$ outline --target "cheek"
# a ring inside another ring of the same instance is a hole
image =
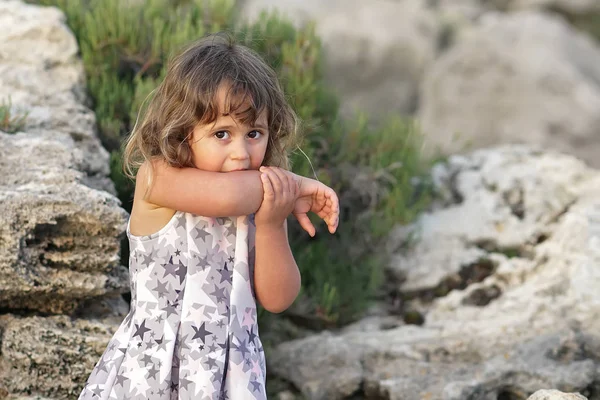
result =
[[[203,143],[202,145],[197,145],[192,148],[192,155],[196,168],[209,171],[219,171],[223,161],[222,159],[222,155],[218,148],[207,143]]]
[[[261,147],[260,151],[261,165],[264,160],[265,160],[268,146],[266,143],[262,146]]]

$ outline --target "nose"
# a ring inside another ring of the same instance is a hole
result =
[[[249,151],[247,147],[247,144],[245,140],[238,140],[233,146],[231,157],[234,160],[241,160],[243,161],[249,159]]]

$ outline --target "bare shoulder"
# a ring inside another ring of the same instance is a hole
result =
[[[136,181],[133,204],[130,220],[130,234],[137,236],[146,236],[157,232],[167,224],[175,214],[176,210],[154,204],[147,200],[147,196],[149,185],[150,167],[149,163],[144,163],[140,168],[136,176]]]

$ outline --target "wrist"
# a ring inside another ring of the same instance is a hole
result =
[[[300,197],[310,194],[310,190],[309,186],[311,179],[295,174],[293,174],[293,179],[297,182],[299,190],[298,193]]]
[[[281,232],[279,231],[285,231],[285,220],[279,222],[271,222],[259,224],[256,225],[256,235],[271,235],[276,234]]]

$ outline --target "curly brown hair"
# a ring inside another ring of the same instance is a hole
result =
[[[247,47],[236,43],[230,35],[215,34],[200,39],[175,56],[169,64],[165,78],[155,90],[142,119],[134,128],[125,145],[123,160],[123,170],[128,177],[135,179],[135,171],[146,161],[164,160],[173,167],[194,167],[191,148],[187,140],[196,125],[213,123],[220,114],[233,114],[244,123],[254,124],[261,112],[266,110],[269,130],[268,143],[263,164],[289,169],[289,149],[297,144],[297,117],[286,99],[276,74],[259,55]],[[218,88],[225,84],[228,88],[227,110],[219,110],[216,95]]]

